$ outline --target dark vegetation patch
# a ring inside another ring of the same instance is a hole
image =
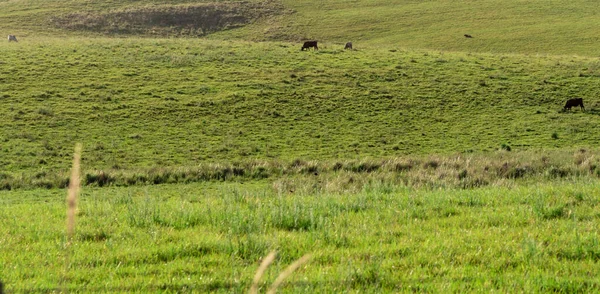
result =
[[[595,152],[576,152],[572,155],[559,152],[550,156],[522,152],[512,153],[512,158],[506,158],[502,151],[485,155],[425,156],[421,157],[334,161],[329,160],[311,161],[296,159],[291,161],[275,160],[247,160],[231,163],[203,163],[196,166],[132,168],[112,167],[114,168],[82,170],[82,185],[99,187],[112,186],[129,186],[207,182],[227,182],[265,180],[272,181],[275,189],[284,193],[309,192],[338,192],[357,191],[375,184],[397,186],[440,188],[457,188],[468,189],[492,185],[501,185],[506,181],[555,180],[570,178],[599,178],[600,174],[596,167],[600,165]],[[68,186],[68,171],[47,171],[30,175],[23,173],[12,174],[7,172],[0,174],[0,190],[43,188],[64,188]],[[544,212],[545,217],[552,218],[562,216],[561,208]]]
[[[109,11],[85,11],[66,14],[52,18],[51,23],[58,28],[74,31],[84,31],[111,35],[115,34],[130,35],[171,36],[202,36],[222,30],[240,27],[250,23],[260,18],[279,14],[284,10],[282,5],[274,1],[254,2],[240,1],[242,2],[222,2],[202,3],[183,5],[157,5],[141,7],[137,6]]]
[[[97,231],[99,232],[88,233],[90,232],[81,233],[78,238],[82,241],[87,242],[101,242],[105,241],[110,238],[110,235],[104,231]]]

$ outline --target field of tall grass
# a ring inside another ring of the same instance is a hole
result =
[[[7,292],[261,292],[276,290],[289,293],[324,292],[599,292],[599,208],[600,68],[595,3],[588,1],[442,1],[373,0],[299,1],[62,1],[21,0],[0,2],[0,33],[17,35],[19,42],[0,42],[0,279]],[[586,109],[562,110],[566,99],[582,96]],[[318,39],[320,51],[299,51],[302,40]],[[355,50],[342,50],[344,42],[353,41]]]
[[[312,258],[283,282],[279,290],[285,292],[491,292],[597,292],[600,288],[597,277],[600,248],[598,222],[600,216],[597,180],[547,182],[506,187],[488,187],[471,190],[441,189],[415,189],[373,182],[354,193],[286,193],[278,191],[267,181],[247,183],[205,183],[118,188],[88,188],[82,190],[77,213],[77,230],[68,249],[65,234],[65,195],[64,190],[0,191],[0,272],[8,290],[16,292],[50,292],[55,291],[108,292],[246,292],[261,261],[272,250],[278,250],[278,257],[266,271],[259,286],[263,292],[289,264],[306,254],[311,254]]]

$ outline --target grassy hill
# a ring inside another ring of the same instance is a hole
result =
[[[265,32],[267,38],[278,39],[290,39],[313,38],[328,42],[342,43],[348,41],[354,41],[360,46],[381,46],[407,48],[423,48],[447,51],[511,53],[544,54],[573,54],[597,56],[600,52],[596,45],[599,40],[597,32],[600,19],[594,12],[595,4],[589,1],[508,1],[496,0],[474,1],[355,1],[284,1],[285,4],[296,12],[280,21],[257,26],[259,35]],[[260,39],[261,37],[248,30],[247,35]],[[474,39],[465,39],[462,34],[471,34]]]
[[[184,0],[160,1],[53,1],[21,0],[0,2],[0,31],[26,36],[91,35],[130,36],[134,35],[170,37],[198,37],[223,29],[245,27],[240,29],[222,31],[211,36],[216,39],[233,39],[256,41],[277,41],[296,42],[303,39],[314,39],[337,46],[351,40],[360,48],[373,47],[386,47],[471,52],[546,54],[597,56],[600,52],[598,48],[600,18],[595,13],[596,3],[584,0],[566,1],[562,0],[544,1],[513,1],[491,0],[472,1],[352,0],[326,1],[319,0],[297,1],[188,1]],[[467,40],[462,34],[470,34],[475,37]]]
[[[600,125],[597,5],[591,1],[353,1],[80,1],[0,0],[0,33],[17,35],[19,42],[0,42],[0,265],[0,278],[9,292],[245,292],[262,258],[273,249],[280,253],[259,284],[262,292],[286,266],[309,252],[313,258],[282,284],[281,292],[569,292],[598,292],[599,221]],[[64,194],[76,142],[83,142],[80,207],[68,209],[76,219],[74,238],[65,237]],[[583,97],[586,109],[561,110],[570,97]],[[303,39],[318,39],[320,51],[299,51]],[[342,50],[345,41],[353,41],[356,50]]]
[[[148,179],[150,171],[175,170],[212,164],[241,165],[256,175],[263,164],[273,167],[298,161],[322,161],[326,171],[347,159],[356,162],[423,156],[517,151],[564,150],[567,158],[577,149],[594,149],[599,135],[597,101],[600,71],[592,35],[595,22],[589,2],[526,3],[499,1],[458,2],[454,1],[255,1],[243,2],[173,1],[169,2],[143,1],[87,2],[0,1],[0,30],[18,35],[20,43],[1,42],[0,98],[4,106],[1,110],[2,170],[1,185],[4,189],[31,186],[64,187],[74,142],[84,142],[84,168],[89,175],[88,182],[96,182],[98,176],[115,175],[114,182],[164,182]],[[584,98],[588,111],[560,112],[565,99],[577,96]],[[301,39],[320,39],[321,51],[299,52]],[[353,41],[357,50],[343,52],[342,45],[347,40]],[[190,180],[186,172],[177,179]],[[463,38],[463,33],[470,33],[474,38]]]
[[[188,39],[96,39],[44,39],[0,44],[3,52],[0,90],[3,148],[2,167],[14,179],[17,173],[48,175],[69,168],[72,149],[76,140],[85,143],[84,166],[89,170],[128,169],[176,166],[194,166],[207,162],[240,162],[262,160],[334,160],[399,157],[412,155],[493,152],[500,149],[527,150],[593,148],[600,133],[596,96],[600,81],[596,59],[580,57],[539,57],[379,49],[375,48],[350,51],[323,49],[317,52],[301,52],[295,44],[235,42]],[[574,96],[584,97],[588,111],[561,112],[565,99]]]

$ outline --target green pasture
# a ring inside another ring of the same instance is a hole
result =
[[[519,186],[508,188],[494,187],[471,190],[419,190],[379,184],[366,185],[362,190],[351,194],[327,193],[278,193],[269,182],[215,184],[209,183],[119,188],[84,189],[80,197],[75,238],[70,247],[65,244],[65,193],[60,190],[6,191],[0,193],[0,272],[9,292],[47,292],[60,291],[93,292],[246,292],[263,256],[275,249],[279,256],[261,280],[262,293],[285,267],[305,254],[312,254],[311,260],[288,278],[280,290],[295,293],[318,292],[514,292],[595,292],[600,290],[599,270],[600,246],[598,234],[600,192],[596,181],[557,182]]]
[[[64,186],[74,143],[84,143],[83,167],[87,171],[102,171],[193,167],[207,163],[235,163],[307,160],[374,160],[426,154],[487,153],[501,150],[522,151],[594,149],[599,139],[598,112],[599,65],[592,27],[596,24],[589,1],[532,1],[525,3],[518,1],[253,1],[246,5],[236,2],[172,1],[163,4],[152,1],[120,1],[104,2],[20,0],[0,2],[0,30],[18,35],[20,43],[0,42],[0,101],[1,179],[19,188],[37,180],[44,182],[37,186]],[[202,37],[182,34],[186,26],[202,25],[201,21],[175,23],[183,27],[158,27],[138,19],[150,19],[157,14],[175,19],[190,18],[204,5],[230,9],[243,16],[245,7],[254,11],[245,26],[228,29]],[[566,98],[583,97],[588,111],[560,112]],[[320,40],[321,51],[300,52],[300,41],[307,38]],[[342,51],[343,42],[353,40],[356,50]],[[462,33],[474,35],[472,39],[463,38]],[[122,32],[144,32],[136,36]]]
[[[132,37],[126,32],[134,32],[149,37],[198,37],[198,28],[204,28],[198,17],[184,7],[209,4],[219,7],[233,3],[241,8],[226,13],[248,18],[243,28],[229,29],[208,36],[217,40],[232,39],[251,41],[273,41],[298,42],[304,39],[315,39],[336,48],[351,40],[357,48],[382,47],[485,53],[598,56],[598,27],[600,20],[596,13],[597,2],[584,0],[555,0],[509,1],[500,0],[454,1],[447,0],[425,1],[401,0],[338,0],[334,1],[312,0],[301,1],[279,0],[223,1],[185,0],[155,1],[150,0],[106,1],[66,1],[17,0],[13,1],[0,1],[0,31],[27,37],[36,38],[40,36],[95,36],[102,35]],[[160,25],[144,21],[150,10],[156,10],[169,11],[162,16],[171,19],[173,23]],[[138,21],[125,22],[116,15],[139,15]],[[464,33],[472,35],[472,39],[463,38]],[[188,23],[183,19],[195,19]]]
[[[0,42],[0,263],[0,278],[7,292],[247,292],[262,258],[275,249],[279,255],[260,281],[261,294],[289,264],[309,253],[311,260],[286,279],[279,291],[304,293],[491,292],[600,292],[598,227],[599,207],[600,72],[597,3],[583,0],[521,1],[482,0],[474,1],[341,0],[331,1],[82,1],[0,0],[0,34],[15,34],[20,42]],[[83,143],[80,199],[73,242],[66,242],[65,201],[75,143]],[[567,98],[582,97],[586,108],[562,111]],[[318,39],[320,50],[299,51],[303,40]],[[342,50],[346,41],[353,41],[355,50]]]
[[[185,39],[42,39],[30,42],[1,43],[0,98],[4,107],[0,109],[2,153],[0,161],[5,177],[52,173],[67,174],[75,141],[84,143],[83,167],[88,170],[124,169],[172,166],[193,166],[207,162],[242,162],[250,160],[312,160],[381,158],[420,154],[440,154],[551,149],[596,147],[600,134],[598,115],[599,63],[595,58],[454,53],[409,50],[369,49],[350,51],[323,49],[317,52],[301,52],[297,46],[287,43],[260,43]],[[583,97],[588,111],[561,112],[565,99],[576,96]]]

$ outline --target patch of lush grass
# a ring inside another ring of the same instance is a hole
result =
[[[573,183],[558,182],[507,188],[486,188],[471,190],[417,190],[379,185],[366,186],[359,192],[341,195],[334,193],[299,193],[292,195],[279,193],[267,183],[167,185],[127,188],[84,189],[81,196],[75,241],[65,250],[64,193],[57,190],[0,192],[0,271],[9,291],[52,291],[60,289],[83,291],[197,291],[242,292],[248,289],[259,260],[272,250],[279,250],[279,256],[262,281],[270,284],[278,273],[292,261],[307,253],[313,253],[313,259],[290,278],[282,290],[286,292],[309,291],[317,292],[360,291],[406,292],[420,291],[581,292],[598,292],[600,285],[595,278],[600,256],[600,246],[598,241],[599,191],[595,182],[580,181]],[[65,257],[68,253],[68,264],[65,268]]]
[[[581,147],[594,147],[598,136],[596,90],[600,85],[597,60],[580,57],[537,57],[416,51],[393,51],[377,49],[350,51],[324,49],[318,52],[300,52],[297,47],[284,43],[261,43],[152,39],[41,39],[34,42],[2,43],[0,98],[4,106],[0,110],[1,166],[4,172],[29,176],[67,170],[74,141],[84,142],[83,167],[88,170],[127,169],[196,165],[208,162],[230,162],[253,160],[320,160],[381,158],[417,154],[495,151],[499,149],[515,151]],[[561,112],[565,98],[583,96],[588,111]]]

